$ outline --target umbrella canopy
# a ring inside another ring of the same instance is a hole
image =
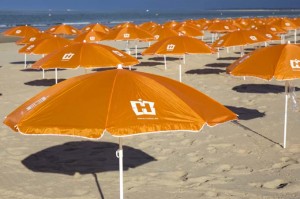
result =
[[[263,42],[270,40],[259,32],[258,32],[254,30],[239,30],[241,31],[236,31],[228,33],[221,37],[212,44],[213,47],[221,47],[238,46],[242,46],[256,43]]]
[[[43,58],[39,60],[32,65],[32,68],[38,68],[46,69],[55,68],[55,82],[57,83],[58,79],[57,74],[57,68],[75,68],[82,67],[87,68],[110,67],[116,67],[120,64],[124,66],[131,66],[139,63],[139,61],[135,58],[122,51],[112,47],[104,45],[92,43],[75,43],[59,49],[49,54]]]
[[[76,28],[72,26],[65,24],[58,24],[60,25],[56,25],[49,28],[44,32],[47,32],[53,34],[70,35],[76,35],[80,33],[80,32],[81,31]]]
[[[83,67],[87,68],[108,67],[115,67],[120,64],[125,66],[129,66],[134,65],[139,63],[139,61],[133,57],[122,51],[112,47],[104,45],[92,43],[75,43],[59,49],[49,54],[43,58],[39,60],[32,65],[33,68],[41,68],[45,69],[54,68],[74,68]]]
[[[94,29],[90,29],[90,30],[83,33],[79,35],[75,38],[74,39],[75,42],[84,42],[93,43],[98,42],[104,39],[107,35],[107,33],[102,32],[94,31]]]
[[[96,23],[94,24],[90,24],[86,26],[81,29],[83,32],[93,30],[98,32],[107,33],[109,32],[110,28],[102,24]]]
[[[229,66],[228,65],[227,72],[230,74],[236,76],[249,76],[258,77],[263,79],[270,80],[274,78],[278,80],[289,80],[296,79],[300,78],[300,46],[292,44],[283,44],[281,45],[271,46],[255,50],[255,51],[244,56],[237,60]],[[287,115],[287,108],[288,94],[286,91],[285,117],[284,138],[283,146],[286,147],[286,137]]]
[[[263,79],[270,80],[274,78],[278,80],[288,80],[300,78],[300,46],[292,44],[282,44],[280,45],[270,46],[258,49],[244,56],[237,60],[227,67],[227,72],[233,75],[238,76],[251,76],[258,77]]]
[[[159,41],[169,37],[176,36],[178,36],[178,33],[174,30],[170,28],[163,26],[157,26],[148,31],[155,37],[153,38]]]
[[[164,55],[165,60],[165,70],[166,68],[166,55],[183,55],[183,57],[187,54],[211,54],[215,52],[213,48],[212,48],[204,42],[198,39],[192,37],[186,36],[175,36],[171,37],[168,37],[162,40],[155,43],[142,52],[142,55]],[[179,80],[181,83],[181,63],[179,66]],[[185,59],[184,62],[185,64]]]
[[[100,138],[104,132],[109,132],[112,136],[122,137],[136,134],[147,133],[151,133],[174,130],[191,131],[199,131],[205,124],[212,126],[228,121],[237,119],[236,115],[228,109],[214,100],[193,88],[168,78],[150,74],[119,69],[115,69],[76,77],[64,81],[43,91],[26,102],[6,117],[4,123],[15,131],[27,134],[52,134],[78,136],[90,138]],[[120,137],[119,149],[116,154],[119,159],[120,181],[120,199],[123,199],[123,148]]]
[[[72,41],[64,38],[51,36],[52,37],[46,37],[43,39],[37,40],[26,45],[19,50],[19,53],[32,54],[48,54],[54,51],[72,43]]]
[[[180,34],[193,37],[204,36],[204,35],[203,31],[199,30],[201,29],[195,25],[192,25],[187,23],[183,23],[183,24],[178,25],[173,29],[176,30]]]
[[[105,39],[106,40],[126,40],[124,41],[133,40],[146,40],[153,39],[153,35],[152,35],[148,32],[136,26],[126,24],[126,25],[120,27],[112,30],[110,31]]]
[[[193,54],[204,53],[210,54],[215,52],[214,49],[204,42],[198,39],[192,37],[186,36],[173,36],[164,39],[155,43],[142,52],[143,55],[155,55],[153,54],[162,55],[174,55]]]
[[[160,26],[158,23],[150,21],[143,23],[139,25],[140,28],[144,30],[149,31],[157,26]]]
[[[53,37],[53,35],[49,33],[41,32],[39,32],[35,34],[30,36],[25,36],[27,37],[22,38],[16,42],[16,44],[21,45],[28,44],[38,40],[48,38]]]
[[[222,21],[218,22],[212,23],[207,26],[206,30],[214,33],[224,33],[231,32],[235,31],[239,29],[237,26],[233,25],[233,23],[228,21]]]
[[[188,86],[171,79],[146,73],[124,70],[126,69],[116,69],[79,76],[69,79],[47,89],[26,102],[6,117],[4,123],[14,130],[27,134],[65,134],[85,137],[90,138],[100,138],[105,131],[115,136],[124,136],[149,132],[178,130],[199,131],[206,124],[210,126],[231,120],[238,119],[235,114],[214,100],[194,89]]]
[[[11,36],[24,37],[28,37],[33,35],[39,32],[39,29],[35,28],[36,27],[29,26],[25,25],[27,26],[17,26],[9,29],[3,32],[2,34],[6,36]]]

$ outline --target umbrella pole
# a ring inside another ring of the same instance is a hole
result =
[[[244,46],[241,46],[241,51],[240,56],[241,58],[244,54]]]
[[[285,83],[285,108],[284,123],[284,135],[283,148],[286,148],[286,144],[287,128],[287,117],[288,101],[288,89],[289,83],[287,80]]]
[[[42,74],[44,80],[45,78],[45,71],[46,70],[42,69]]]
[[[182,68],[180,63],[179,68],[179,81],[182,82],[181,76],[181,72]]]
[[[135,53],[137,59],[137,44],[135,44]]]
[[[297,30],[295,28],[294,33],[294,43],[297,43]]]
[[[122,138],[119,138],[119,148],[116,153],[117,158],[119,158],[119,166],[120,182],[120,199],[123,199],[123,194],[124,196],[123,189],[123,153],[122,142]]]
[[[58,73],[57,75],[58,71],[57,73],[57,68],[55,68],[55,84],[59,83],[58,82]]]
[[[166,60],[166,55],[164,55],[164,58],[165,70],[167,69]]]
[[[26,69],[27,65],[27,56],[25,52],[24,56],[25,54],[24,59],[24,69]]]
[[[183,55],[183,64],[187,63],[186,62],[185,59],[186,61],[186,57],[184,53]]]

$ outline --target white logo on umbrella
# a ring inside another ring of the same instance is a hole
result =
[[[140,99],[137,101],[130,101],[132,108],[134,112],[137,116],[146,115],[156,115],[156,111],[154,107],[154,102],[146,101],[142,101],[144,100]]]
[[[15,30],[17,31],[14,33],[19,34],[23,31],[19,30]]]
[[[271,29],[271,31],[276,31],[276,28],[273,27],[269,29]]]
[[[68,61],[76,54],[72,53],[67,53],[63,55],[62,60],[63,61]]]
[[[95,36],[91,36],[88,38],[92,41],[96,40],[95,39]]]
[[[299,67],[300,60],[296,59],[292,60],[290,60],[290,66],[293,68],[291,69],[300,70],[300,65]]]
[[[224,29],[229,30],[229,27],[228,26],[224,26]]]
[[[32,44],[32,45],[29,46],[25,49],[29,51],[30,50],[36,46]]]
[[[156,40],[159,39],[160,36],[158,35],[154,35],[154,37]]]
[[[122,36],[124,36],[124,38],[129,38],[130,36],[130,34],[126,33]]]
[[[27,111],[29,111],[38,105],[45,101],[48,97],[49,96],[43,96],[43,97],[33,103],[26,108]]]
[[[28,40],[31,42],[35,41],[36,39],[36,37],[32,37]]]
[[[258,41],[257,40],[256,36],[250,36],[249,38],[254,41]]]
[[[286,26],[290,26],[290,23],[286,22],[285,24]]]
[[[170,44],[168,45],[167,46],[167,51],[173,51],[175,47],[175,45],[174,44]]]
[[[120,52],[115,50],[114,50],[112,50],[113,53],[121,57],[125,56]]]

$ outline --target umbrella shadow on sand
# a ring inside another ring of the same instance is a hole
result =
[[[42,69],[27,68],[26,69],[22,69],[19,71],[26,72],[42,72]],[[51,71],[55,71],[55,69],[46,69],[45,72]],[[57,69],[57,71],[62,71],[67,69]]]
[[[150,60],[156,61],[160,61],[164,62],[164,57],[163,56],[161,57],[154,57],[147,59]],[[166,61],[175,61],[183,59],[180,57],[166,57]]]
[[[279,93],[283,93],[285,92],[285,88],[284,86],[268,84],[241,84],[243,85],[236,86],[231,89],[237,92],[244,93],[273,93],[277,94]],[[300,88],[296,87],[295,86],[295,91],[299,91],[300,89]]]
[[[263,112],[259,112],[258,110],[254,109],[250,109],[242,107],[226,106],[227,108],[238,115],[239,120],[249,120],[257,118],[260,118],[265,116],[265,113]]]
[[[192,70],[187,71],[184,73],[189,74],[198,74],[202,75],[211,74],[218,74],[226,72],[225,70],[219,69],[194,69]]]
[[[35,80],[23,83],[26,85],[33,86],[52,86],[56,84],[55,81],[55,79],[38,79],[40,80]],[[63,81],[67,79],[58,79],[58,83]]]
[[[219,57],[221,58],[217,58],[217,60],[236,60],[240,58],[241,57]]]
[[[229,109],[234,112],[238,115],[239,120],[249,120],[257,118],[260,118],[265,116],[265,113],[263,112],[259,112],[258,110],[254,109],[250,109],[242,107],[226,106]],[[253,133],[270,142],[279,146],[281,146],[281,144],[272,140],[269,138],[254,130],[240,123],[242,122],[239,121],[232,121],[232,125],[233,124],[245,130]]]
[[[10,62],[10,64],[25,64],[25,61],[17,61],[15,62]],[[27,66],[29,64],[33,64],[37,61],[26,61]]]
[[[116,155],[119,145],[115,143],[105,142],[80,141],[78,142],[68,142],[63,144],[50,147],[29,156],[22,161],[22,164],[27,168],[35,172],[56,173],[60,174],[73,175],[76,173],[85,174],[91,174],[94,176],[96,184],[102,199],[104,199],[96,173],[112,171],[119,171],[119,161]],[[123,170],[128,170],[156,160],[156,159],[140,150],[127,146],[123,146],[124,154],[124,161]]]
[[[149,67],[150,65],[150,67],[153,66],[164,65],[164,63],[162,62],[141,62],[138,64],[134,66],[140,66],[138,67],[145,66]]]
[[[212,64],[208,64],[204,65],[207,67],[216,68],[225,68],[229,66],[231,64],[229,63],[210,63]]]

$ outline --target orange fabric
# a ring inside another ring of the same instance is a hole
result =
[[[234,25],[233,24],[232,22],[222,21],[218,22],[209,24],[207,28],[205,29],[211,32],[218,33],[228,32],[232,32],[238,30],[238,27]]]
[[[64,81],[43,91],[19,107],[7,116],[3,122],[15,131],[19,131],[26,134],[48,134],[71,135],[81,136],[91,138],[100,138],[105,129],[111,134],[117,136],[122,136],[150,132],[178,130],[190,130],[197,131],[201,129],[203,125],[207,124],[212,126],[224,122],[237,119],[236,115],[228,109],[209,97],[205,95],[193,88],[168,78],[146,73],[124,70],[126,69],[116,69],[101,72],[97,72],[72,78]]]
[[[109,46],[92,43],[74,43],[49,54],[43,58],[39,60],[32,65],[32,68],[62,68],[93,67],[93,68],[100,67],[115,67],[119,64],[122,64],[124,66],[129,66],[134,65],[140,62],[135,58],[122,51],[115,48]]]
[[[227,67],[227,72],[235,76],[252,76],[257,77],[268,80],[274,78],[278,80],[286,80],[300,78],[300,46],[292,44],[283,44],[281,45],[271,46],[259,49],[252,52],[242,57]]]
[[[107,33],[95,31],[92,29],[90,30],[85,32],[79,35],[75,38],[74,39],[75,42],[86,42],[93,43],[103,40],[107,35]]]
[[[149,21],[150,22],[146,22],[139,25],[140,28],[146,31],[149,31],[157,26],[161,26],[159,24],[155,22]]]
[[[136,26],[128,25],[126,25],[119,28],[113,29],[108,33],[107,37],[105,37],[105,40],[148,40],[153,39],[153,35],[152,35],[148,32]]]
[[[42,32],[38,32],[40,33],[37,33],[33,35],[27,36],[17,41],[16,44],[20,45],[27,44],[34,42],[38,40],[48,38],[53,37],[53,35],[49,33]]]
[[[58,37],[49,37],[39,40],[35,41],[26,45],[19,50],[19,53],[32,54],[48,54],[54,51],[72,43],[73,42],[69,40],[64,38]]]
[[[75,35],[80,34],[80,30],[79,30],[76,28],[72,26],[64,24],[59,24],[61,25],[56,25],[49,28],[44,32],[47,32],[53,34],[72,35]]]
[[[27,37],[29,37],[39,32],[39,29],[35,28],[36,27],[26,26],[16,26],[18,27],[14,27],[7,30],[2,33],[3,35],[8,36]]]
[[[104,33],[108,33],[110,30],[110,28],[102,24],[97,23],[95,24],[90,24],[82,28],[81,30],[85,32],[86,31],[94,30],[95,31]]]
[[[238,46],[242,46],[251,44],[255,43],[264,42],[270,40],[270,39],[259,32],[254,30],[239,30],[241,31],[236,31],[227,33],[223,36],[221,37],[212,44],[213,47],[221,47]]]
[[[142,52],[142,55],[151,55],[155,54],[160,55],[173,55],[192,54],[205,53],[210,54],[215,52],[214,49],[204,42],[198,39],[192,37],[186,36],[172,36],[174,37],[169,37],[155,43]]]
[[[200,29],[200,28],[195,25],[181,24],[179,25],[178,25],[173,29],[176,30],[179,34],[193,37],[204,36],[204,34]]]
[[[298,26],[293,22],[294,21],[288,18],[278,18],[280,19],[276,19],[268,24],[272,25],[276,25],[286,30],[294,30],[298,28]]]
[[[170,28],[163,26],[157,26],[148,31],[154,36],[154,39],[159,41],[172,36],[178,36],[178,33],[174,30]]]

